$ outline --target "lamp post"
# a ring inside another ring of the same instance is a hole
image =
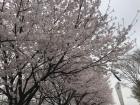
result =
[[[117,84],[115,86],[116,91],[121,105],[124,105],[124,102],[121,89],[121,86],[119,82],[117,82]]]

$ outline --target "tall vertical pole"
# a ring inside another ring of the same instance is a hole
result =
[[[116,91],[121,105],[124,105],[124,102],[122,94],[121,87],[119,82],[117,82],[117,84],[115,86]]]

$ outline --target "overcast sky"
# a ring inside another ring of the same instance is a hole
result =
[[[114,11],[113,16],[116,16],[117,17],[119,22],[122,22],[122,18],[124,18],[126,26],[127,25],[129,25],[131,23],[135,16],[138,10],[140,10],[140,0],[111,0],[111,4],[110,5],[113,10],[114,7],[115,13]],[[122,91],[124,97],[124,101],[125,105],[139,105],[136,100],[132,98],[132,95],[130,89],[127,88],[123,88]],[[130,34],[130,35],[132,38],[136,38],[137,42],[137,44],[136,48],[139,48],[140,50],[140,28],[139,30],[140,26],[140,12],[137,18],[139,20],[135,26],[134,26],[132,31],[131,33],[133,33],[135,31],[136,31],[135,34]],[[115,91],[114,89],[113,95],[114,93],[114,97],[116,104],[114,105],[120,105],[119,100],[118,102],[117,96]],[[106,3],[110,0],[102,0],[102,4],[105,5],[103,4],[108,4]],[[112,80],[113,82],[113,88],[116,82],[113,81],[117,81],[118,80],[113,79],[115,80]],[[106,9],[106,7],[104,6],[102,6],[102,9]]]
[[[125,22],[125,24],[130,24],[134,18],[138,10],[140,11],[140,0],[111,0],[111,8],[114,8],[115,12],[114,13],[115,17],[116,15],[121,22],[122,18],[124,18]],[[140,12],[137,18],[138,20],[138,21],[136,25],[133,27],[133,31],[136,31],[136,33],[131,36],[135,37],[137,40],[137,48],[140,48],[140,28],[139,30],[140,26]],[[105,0],[107,1],[109,0]]]

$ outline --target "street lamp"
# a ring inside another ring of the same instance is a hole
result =
[[[120,82],[117,82],[117,84],[115,86],[116,91],[121,105],[124,105],[124,102],[122,94]]]

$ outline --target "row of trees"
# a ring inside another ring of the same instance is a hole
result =
[[[101,13],[100,8],[101,0],[0,0],[0,86],[0,90],[1,96],[5,98],[1,102],[10,105],[27,105],[31,104],[36,105],[72,105],[106,105],[112,103],[111,94],[111,90],[108,83],[108,72],[113,71],[109,69],[112,65],[112,63],[117,61],[133,47],[133,43],[128,38],[128,33],[133,25],[126,27],[117,24],[117,25],[113,22],[113,18],[109,15],[110,11],[107,10],[104,15]]]

